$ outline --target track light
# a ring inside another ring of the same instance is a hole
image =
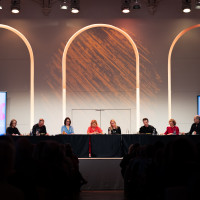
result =
[[[62,0],[60,7],[60,9],[65,10],[67,10],[68,6],[67,4],[67,0]]]
[[[139,4],[139,0],[135,0],[134,2],[133,9],[140,9],[141,7],[140,2]]]
[[[0,10],[2,10],[3,9],[2,2],[1,0],[0,1]]]
[[[196,0],[195,3],[195,7],[196,9],[200,9],[200,0]]]
[[[71,0],[71,12],[75,14],[79,13],[80,9],[79,2],[78,0]]]
[[[191,12],[191,0],[182,0],[182,10],[184,13],[188,13]]]
[[[122,12],[126,14],[129,13],[130,13],[130,0],[124,0],[123,4],[122,2],[122,7],[121,8]]]
[[[11,12],[15,14],[16,14],[20,12],[20,0],[11,0]]]

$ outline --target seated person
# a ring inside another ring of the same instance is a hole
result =
[[[39,119],[39,123],[38,123],[33,126],[32,131],[33,136],[39,135],[37,136],[42,135],[48,135],[47,131],[46,130],[46,126],[44,124],[44,119]]]
[[[179,129],[176,125],[176,121],[174,119],[170,119],[169,121],[169,125],[171,126],[168,126],[166,132],[165,131],[164,135],[179,135]]]
[[[101,128],[99,127],[98,126],[97,121],[96,120],[92,120],[91,123],[90,127],[88,127],[87,134],[103,134],[103,132]]]
[[[74,134],[74,130],[72,126],[71,125],[71,120],[68,116],[66,119],[65,117],[64,124],[61,129],[61,133],[64,134]]]
[[[193,135],[191,134],[196,135],[200,135],[200,116],[196,115],[194,118],[194,123],[193,123],[189,132],[190,133],[186,133],[189,135]]]
[[[10,125],[6,130],[6,135],[13,135],[11,136],[21,135],[18,129],[17,127],[16,129],[17,121],[14,119],[12,119],[10,123]]]
[[[152,134],[156,135],[157,133],[156,129],[152,126],[148,124],[150,123],[149,122],[148,118],[143,118],[143,122],[144,126],[141,127],[139,131],[140,134]]]
[[[121,129],[118,125],[117,127],[115,120],[112,119],[110,122],[110,127],[108,129],[108,134],[121,134]]]

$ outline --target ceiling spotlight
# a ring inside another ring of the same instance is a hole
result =
[[[182,10],[184,13],[188,13],[191,12],[191,0],[182,0]]]
[[[62,0],[60,7],[60,9],[65,10],[67,10],[68,6],[67,5],[67,0]]]
[[[130,0],[124,0],[123,4],[122,2],[122,7],[121,8],[122,12],[126,14],[129,13],[130,13]]]
[[[71,0],[71,12],[75,14],[79,13],[80,9],[79,2],[78,0]]]
[[[20,0],[11,0],[11,12],[15,14],[16,14],[20,12]]]
[[[195,8],[198,9],[200,9],[200,0],[196,0],[195,4]]]
[[[3,8],[2,5],[2,1],[0,0],[0,10],[4,9]]]
[[[139,4],[139,0],[135,0],[134,2],[133,9],[140,9],[141,7],[140,2]]]

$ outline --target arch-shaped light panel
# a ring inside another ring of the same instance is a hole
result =
[[[68,50],[71,44],[76,37],[83,32],[90,29],[99,27],[110,28],[115,30],[119,32],[126,37],[132,46],[135,54],[136,60],[136,128],[137,132],[139,130],[140,120],[140,79],[139,75],[140,71],[139,64],[139,53],[137,47],[135,43],[132,39],[126,32],[119,28],[112,25],[106,24],[93,24],[88,26],[87,26],[77,31],[69,40],[66,45],[64,49],[62,60],[62,96],[63,114],[63,121],[66,116],[66,58]]]
[[[178,34],[173,41],[170,48],[168,56],[168,118],[170,119],[172,116],[172,104],[171,89],[171,58],[174,47],[177,42],[184,34],[193,29],[200,27],[200,24],[196,24],[198,25],[195,25],[185,29]]]
[[[25,36],[20,32],[14,28],[7,25],[1,24],[0,23],[0,28],[2,28],[10,31],[14,33],[20,37],[23,41],[28,49],[30,57],[30,127],[32,127],[34,122],[34,57],[32,48],[29,42]]]

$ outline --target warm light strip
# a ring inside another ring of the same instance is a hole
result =
[[[28,49],[30,57],[30,127],[31,129],[34,123],[34,57],[32,48],[29,42],[23,34],[17,30],[11,27],[6,25],[0,24],[0,28],[6,29],[10,31],[11,31],[20,37],[26,45]]]
[[[193,29],[200,27],[200,24],[199,24],[192,26],[186,29],[185,29],[179,33],[173,41],[170,48],[168,56],[168,119],[171,119],[172,117],[172,104],[171,89],[171,58],[174,47],[178,40],[187,32]]]
[[[139,57],[139,53],[136,45],[132,39],[126,32],[119,28],[108,24],[92,24],[81,29],[74,34],[69,40],[66,45],[63,53],[62,62],[62,94],[63,116],[63,120],[65,119],[66,115],[66,58],[68,50],[71,44],[76,37],[83,32],[92,28],[102,27],[109,28],[113,29],[119,32],[125,36],[131,44],[134,50],[136,59],[136,131],[138,131],[140,126],[140,77]]]

